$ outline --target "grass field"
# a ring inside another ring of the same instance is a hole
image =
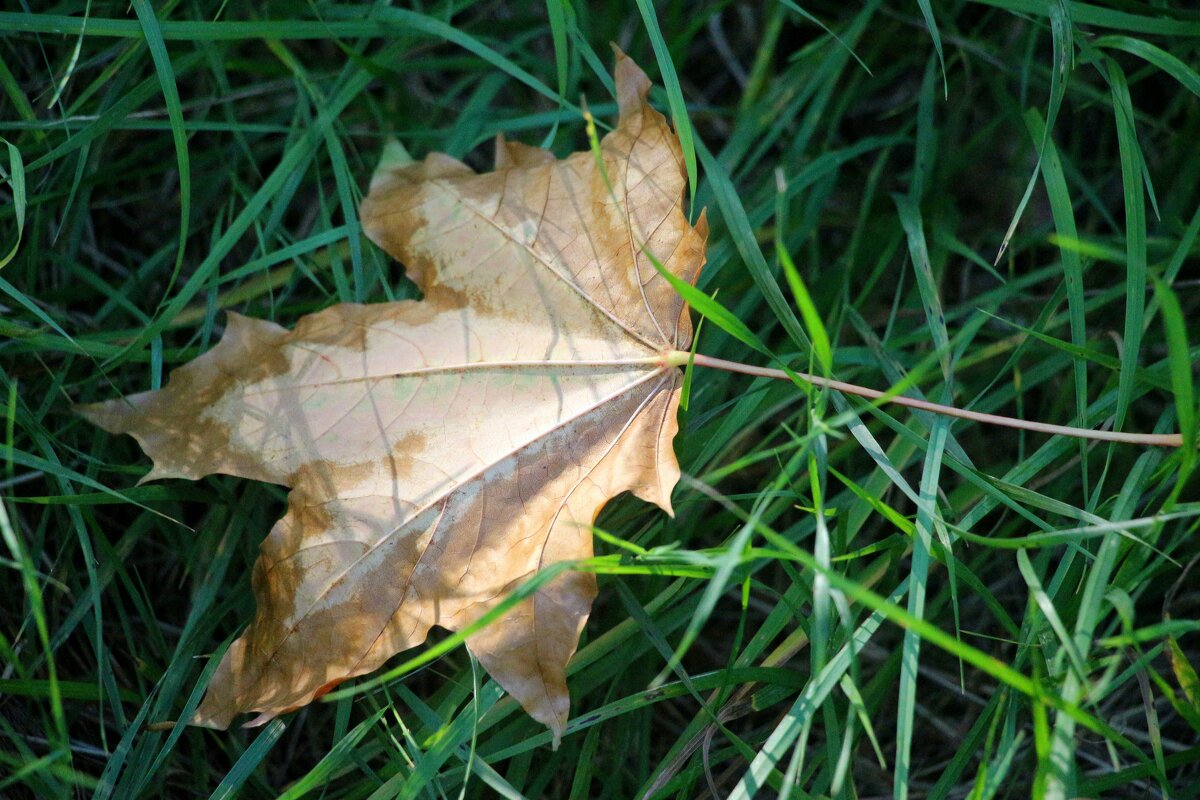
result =
[[[232,3],[67,0],[0,11],[0,535],[0,797],[572,798],[821,797],[846,798],[1200,797],[1200,550],[1194,379],[1200,332],[1200,9],[1186,2],[1032,0],[709,3],[594,2]],[[260,540],[283,511],[285,489],[226,477],[135,485],[149,464],[130,438],[109,436],[73,414],[71,405],[161,386],[170,370],[214,345],[231,310],[288,324],[331,303],[413,296],[400,268],[361,236],[356,209],[388,135],[419,156],[437,149],[488,170],[495,134],[566,153],[588,147],[580,100],[606,125],[614,119],[610,41],[634,56],[658,85],[651,101],[675,120],[694,161],[692,216],[706,206],[713,230],[700,286],[767,344],[767,357],[706,319],[697,350],[714,357],[821,372],[827,337],[834,378],[978,410],[1081,427],[1184,434],[1184,449],[1104,444],[961,422],[765,379],[697,369],[676,446],[684,476],[674,495],[676,519],[626,495],[597,520],[600,595],[572,668],[573,722],[559,750],[459,647],[412,671],[249,730],[161,729],[197,704],[215,659],[254,611],[249,576]],[[818,313],[800,312],[779,253],[795,264]]]

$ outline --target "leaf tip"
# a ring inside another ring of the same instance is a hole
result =
[[[651,87],[651,83],[643,70],[613,42],[612,47],[616,58],[615,73],[615,81],[620,120],[624,121],[627,117],[641,112]]]
[[[73,404],[71,408],[72,412],[82,417],[92,424],[111,434],[124,433],[121,423],[125,415],[114,405],[125,402],[124,397],[120,399],[86,404]]]
[[[156,463],[152,465],[151,470],[139,479],[135,485],[140,486],[154,481],[173,478],[194,479],[194,477],[178,470],[171,470]]]
[[[274,719],[279,714],[272,712],[261,712],[254,717],[246,721],[240,726],[244,729],[248,729],[260,727]]]
[[[671,518],[676,518],[671,497],[674,487],[678,480],[678,475],[669,474],[665,476],[659,475],[660,484],[650,487],[640,487],[634,490],[635,496],[658,507]],[[668,472],[668,470],[660,470],[660,472]]]
[[[371,178],[371,188],[373,188],[383,180],[393,171],[404,168],[412,164],[414,160],[402,143],[397,139],[389,137],[386,141],[378,164]]]
[[[556,160],[553,154],[545,149],[507,140],[502,133],[498,133],[495,140],[495,146],[494,169],[497,171],[516,168],[531,167],[552,163]]]
[[[188,719],[186,724],[190,726],[206,728],[216,730],[227,730],[232,721],[233,713],[217,715],[209,714],[204,712],[205,703],[202,703],[200,708],[195,711],[191,718]]]

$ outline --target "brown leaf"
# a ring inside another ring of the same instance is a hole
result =
[[[626,490],[671,512],[670,495],[680,473],[672,448],[679,397],[679,371],[663,362],[662,353],[690,346],[691,328],[686,309],[642,249],[684,280],[693,281],[703,260],[706,223],[690,226],[681,210],[684,181],[679,143],[662,116],[644,103],[650,82],[633,62],[618,52],[616,70],[620,123],[602,142],[603,171],[589,150],[560,161],[544,150],[498,140],[495,172],[478,175],[445,154],[380,168],[360,212],[366,233],[405,265],[424,293],[424,301],[335,306],[300,320],[294,331],[231,313],[224,337],[213,350],[173,372],[166,388],[82,408],[87,417],[110,432],[131,433],[155,462],[145,480],[224,473],[291,486],[287,512],[264,541],[252,576],[258,614],[222,660],[192,723],[225,729],[239,712],[258,712],[251,726],[306,704],[346,679],[374,670],[393,654],[421,643],[432,625],[459,631],[545,565],[592,556],[591,523],[607,500]],[[592,574],[567,571],[467,641],[490,674],[559,740],[570,706],[564,675],[597,588]]]

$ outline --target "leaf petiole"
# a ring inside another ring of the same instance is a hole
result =
[[[967,410],[877,390],[853,384],[812,375],[802,372],[754,366],[703,355],[673,350],[664,354],[663,363],[669,366],[681,366],[694,357],[694,365],[755,376],[788,380],[793,376],[811,384],[849,394],[981,423],[1079,438],[1123,443],[1175,447],[1182,446],[1181,434],[1143,434],[1090,429],[1017,419],[1011,417]]]

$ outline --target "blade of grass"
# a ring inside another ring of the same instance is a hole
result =
[[[182,266],[185,253],[191,214],[191,172],[187,138],[175,74],[155,12],[147,0],[130,0],[143,30],[145,41],[150,51],[166,107],[176,154],[180,194],[180,219],[178,235],[178,248],[174,268],[163,297],[169,296]]]
[[[1197,411],[1194,387],[1193,366],[1188,344],[1187,327],[1182,309],[1175,293],[1167,283],[1155,278],[1154,285],[1155,295],[1161,306],[1168,350],[1168,362],[1176,412],[1182,439],[1180,473],[1176,481],[1175,496],[1181,492],[1196,464],[1197,454]]]
[[[934,423],[930,436],[930,446],[925,458],[920,487],[918,511],[908,581],[909,585],[907,615],[915,620],[924,618],[928,573],[931,557],[933,525],[938,513],[935,505],[938,482],[948,429],[947,421],[942,419]],[[901,655],[901,670],[897,701],[896,744],[893,797],[900,800],[908,797],[910,788],[911,749],[915,734],[915,709],[921,636],[910,627],[905,631]]]
[[[1136,135],[1128,86],[1123,72],[1115,62],[1109,61],[1108,76],[1111,86],[1119,147],[1125,211],[1125,230],[1126,240],[1125,321],[1116,413],[1115,429],[1122,429],[1132,398],[1135,371],[1139,362],[1144,325],[1147,272],[1147,253],[1145,201],[1142,182],[1141,155]]]
[[[689,190],[689,213],[695,215],[695,199],[698,179],[695,135],[692,127],[674,63],[658,23],[656,11],[650,0],[635,0],[658,64],[667,96],[673,123],[683,155]]]
[[[1048,145],[1052,146],[1051,135],[1067,90],[1074,49],[1074,27],[1071,14],[1071,4],[1063,0],[1055,0],[1047,3],[1051,24],[1052,42],[1052,60],[1050,90],[1045,122],[1040,129],[1039,143],[1037,147],[1038,159],[994,260],[994,264],[998,264],[1006,251],[1033,192],[1039,170],[1046,155]],[[1026,114],[1033,113],[1032,108]]]
[[[20,248],[24,233],[27,202],[25,177],[25,169],[20,151],[17,147],[7,140],[0,137],[0,141],[4,142],[9,158],[9,168],[6,174],[0,175],[9,185],[12,198],[12,206],[16,231],[15,241],[7,254],[0,256],[0,269],[7,265],[16,255]]]

